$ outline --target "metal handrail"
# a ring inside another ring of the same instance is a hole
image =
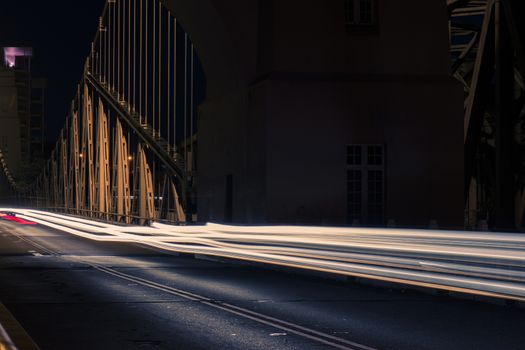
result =
[[[161,219],[153,219],[132,214],[125,215],[110,211],[111,212],[104,212],[96,210],[83,209],[60,207],[40,207],[35,210],[47,210],[47,211],[63,213],[72,216],[79,215],[80,218],[94,220],[92,221],[102,222],[110,224],[124,225],[132,225],[137,222],[142,221],[147,225],[153,222],[159,222],[174,225],[186,225],[175,220]],[[115,218],[125,218],[130,219],[130,224],[118,220]]]

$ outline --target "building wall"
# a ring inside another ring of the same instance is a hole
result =
[[[444,1],[379,0],[377,32],[362,34],[347,34],[344,13],[344,1],[302,0],[275,1],[237,0],[201,0],[197,1],[166,1],[192,39],[205,69],[209,86],[207,99],[199,111],[199,219],[205,221],[224,221],[227,210],[226,178],[231,174],[233,179],[233,222],[310,223],[347,224],[346,179],[346,144],[384,144],[387,151],[386,218],[404,226],[426,226],[430,220],[437,220],[440,226],[459,227],[463,222],[463,149],[462,90],[450,77],[446,10]]]
[[[323,82],[278,80],[266,82],[271,92],[267,125],[267,196],[269,205],[267,219],[272,222],[347,224],[346,161],[346,145],[351,144],[383,144],[386,150],[386,222],[393,219],[398,226],[426,226],[432,219],[447,227],[461,225],[463,216],[462,185],[462,150],[461,111],[454,113],[449,106],[449,100],[461,105],[462,95],[454,91],[456,86],[452,81],[402,82],[396,81],[356,82],[351,80],[334,82],[328,80]],[[437,102],[436,96],[440,96],[446,103]],[[385,96],[379,102],[376,96]]]
[[[328,72],[336,74],[349,73],[360,75],[377,74],[386,75],[405,74],[434,75],[439,74],[448,75],[450,71],[448,51],[448,19],[444,2],[439,0],[426,1],[406,0],[402,2],[391,0],[378,1],[378,15],[379,23],[376,31],[365,32],[361,34],[347,34],[344,13],[344,1],[340,0],[333,1],[311,0],[298,1],[292,0],[262,2],[268,7],[266,19],[261,18],[263,30],[269,32],[266,36],[262,48],[270,52],[266,57],[266,71],[275,71]]]

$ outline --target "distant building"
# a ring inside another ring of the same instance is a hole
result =
[[[43,122],[44,118],[46,81],[42,79],[36,79],[32,77],[31,67],[33,52],[31,48],[13,47],[6,47],[0,50],[0,147],[12,173],[15,174],[22,164],[30,162],[34,157],[41,156],[43,152]]]
[[[30,152],[31,158],[39,157],[43,157],[45,153],[45,144],[44,133],[45,129],[44,125],[46,105],[46,99],[47,79],[39,78],[33,78],[31,86],[31,106],[30,110],[31,114],[30,127]]]

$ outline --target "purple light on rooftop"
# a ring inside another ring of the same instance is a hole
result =
[[[24,47],[5,47],[4,49],[4,53],[5,65],[11,68],[15,67],[16,65],[16,57],[32,57],[32,48]]]

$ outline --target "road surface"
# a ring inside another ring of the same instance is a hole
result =
[[[96,242],[39,226],[28,226],[0,220],[0,300],[13,314],[41,349],[302,349],[525,349],[525,309],[420,293],[325,279],[251,266],[196,259],[188,256],[178,256],[127,243]]]

